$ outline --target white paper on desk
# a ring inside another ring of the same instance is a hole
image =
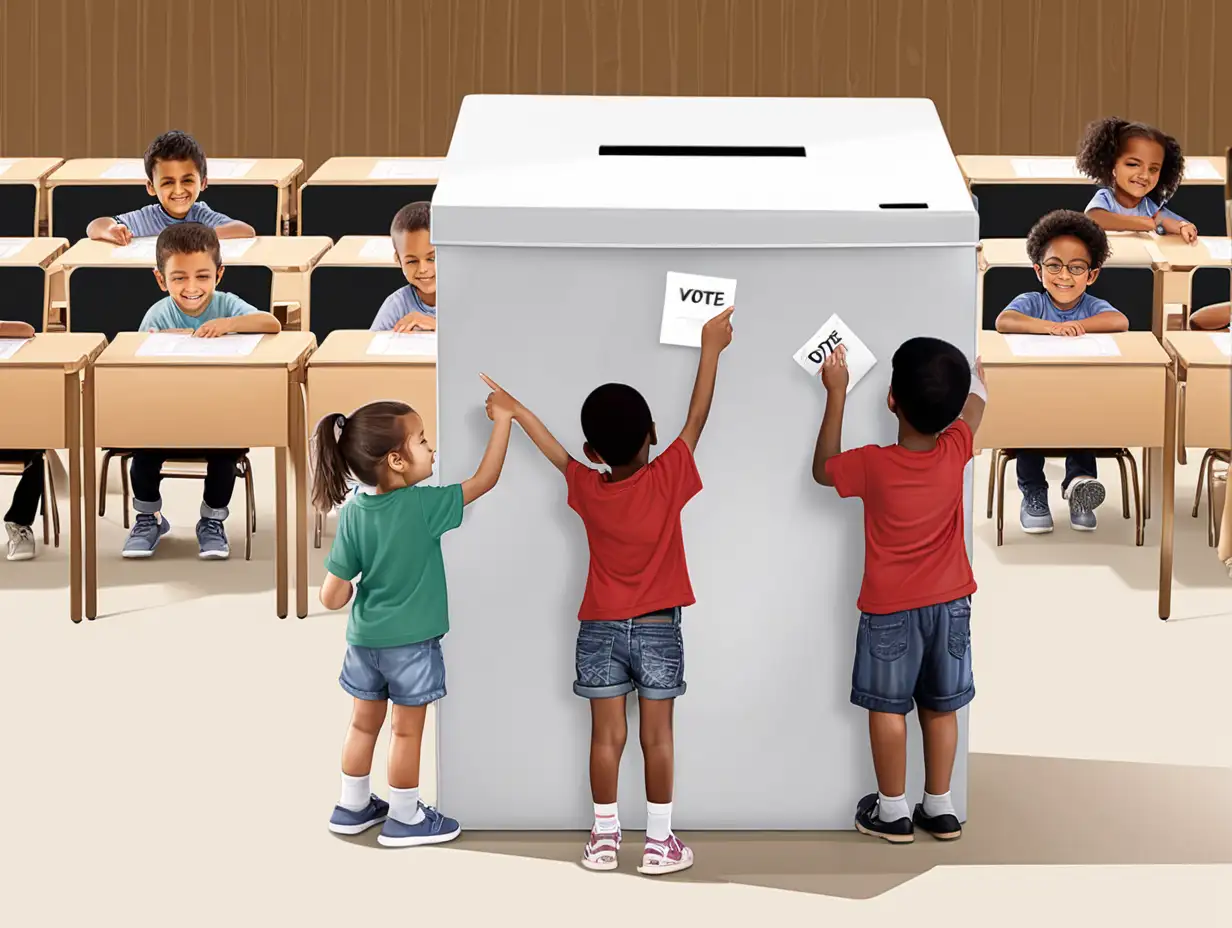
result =
[[[1090,334],[1074,337],[1028,334],[1008,334],[1004,336],[1013,354],[1019,357],[1120,357],[1121,353],[1115,339],[1109,334]]]
[[[111,253],[111,257],[116,260],[139,260],[154,263],[156,256],[156,245],[157,237],[149,236],[133,238],[128,246],[113,246]]]
[[[816,378],[824,361],[840,344],[846,348],[846,362],[849,373],[848,394],[876,364],[876,359],[870,350],[841,319],[838,315],[834,314],[825,323],[794,355],[794,360],[812,377]]]
[[[735,303],[737,280],[672,272],[666,274],[665,296],[659,343],[699,348],[701,344],[701,331],[705,323]]]
[[[243,239],[225,239],[220,241],[220,246],[221,256],[224,263],[228,261],[235,260],[243,256],[257,241],[253,238],[245,238]]]
[[[1017,158],[1011,159],[1011,164],[1016,176],[1023,178],[1048,179],[1063,179],[1083,177],[1078,171],[1072,158],[1054,157],[1056,158]]]
[[[0,259],[5,259],[14,256],[24,249],[28,240],[17,238],[0,238]]]
[[[1186,161],[1183,178],[1187,180],[1221,180],[1219,173],[1213,164],[1205,159],[1191,159]]]
[[[218,159],[210,158],[207,162],[207,176],[210,181],[216,180],[244,178],[255,165],[255,160],[239,159]]]
[[[0,338],[0,360],[8,360],[24,345],[32,339],[14,338]]]
[[[435,333],[406,333],[382,332],[374,335],[370,342],[366,354],[373,355],[419,357],[437,357],[437,337]]]
[[[392,159],[388,160],[379,160],[370,170],[368,178],[375,180],[384,180],[405,179],[433,181],[439,173],[443,159]]]
[[[1232,332],[1226,332],[1222,333],[1209,333],[1212,340],[1223,355],[1232,357]]]
[[[251,355],[263,337],[262,333],[229,334],[213,338],[202,338],[180,333],[152,333],[136,351],[136,356],[153,357],[235,357]]]
[[[1214,260],[1232,261],[1232,238],[1213,237],[1200,237],[1200,241],[1205,247],[1207,251]]]
[[[11,160],[0,160],[0,175],[2,175],[15,163]]]
[[[146,180],[143,161],[136,159],[126,159],[115,163],[102,172],[100,176],[105,179],[130,180]]]
[[[361,248],[359,254],[361,258],[368,260],[384,261],[392,264],[395,260],[395,253],[391,238],[387,237],[369,237]]]

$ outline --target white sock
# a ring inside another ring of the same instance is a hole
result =
[[[605,804],[595,803],[594,808],[595,821],[593,830],[600,834],[613,834],[620,830],[617,808],[617,803]]]
[[[348,810],[358,812],[365,808],[369,804],[371,794],[370,783],[370,776],[353,777],[342,773],[342,780],[341,797],[337,805]]]
[[[879,804],[878,817],[880,821],[889,823],[905,818],[911,818],[911,812],[903,794],[896,797],[890,797],[878,792]]]
[[[419,806],[419,787],[400,789],[391,787],[389,791],[390,817],[401,823],[412,825],[423,820],[424,815]]]
[[[953,805],[950,791],[940,795],[932,795],[925,790],[922,805],[924,814],[930,817],[934,817],[945,814],[957,815]]]
[[[647,839],[654,841],[664,841],[671,835],[671,823],[672,803],[658,804],[647,802]]]

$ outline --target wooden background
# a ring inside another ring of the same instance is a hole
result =
[[[173,127],[192,132],[214,156],[297,156],[313,168],[332,154],[439,155],[445,152],[460,100],[469,93],[929,96],[936,102],[957,153],[1069,153],[1088,119],[1115,114],[1156,123],[1178,137],[1189,154],[1219,154],[1232,142],[1232,0],[198,0],[180,5],[159,0],[0,0],[0,155],[136,156],[156,133]]]

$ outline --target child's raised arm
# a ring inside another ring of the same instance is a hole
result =
[[[526,434],[544,455],[562,474],[566,472],[571,457],[563,446],[547,429],[534,413],[518,401],[514,400],[514,418],[520,425]],[[508,395],[501,387],[485,375],[481,375],[485,383],[497,394]]]
[[[826,486],[834,486],[833,482],[826,470],[826,462],[842,453],[841,435],[846,393],[849,380],[849,372],[845,361],[846,349],[841,344],[824,360],[819,373],[827,392],[827,401],[816,445],[812,468],[812,475],[816,483]]]
[[[516,401],[507,393],[497,387],[487,398],[486,407],[487,414],[494,424],[484,455],[474,475],[462,483],[463,505],[468,505],[494,488],[499,479],[507,452]],[[489,386],[494,386],[486,376],[480,375]]]
[[[735,307],[729,307],[705,324],[702,331],[701,355],[686,421],[679,438],[694,452],[702,431],[707,421],[713,398],[719,355],[731,343],[733,331],[730,319]]]
[[[978,357],[972,372],[970,392],[960,415],[969,428],[973,436],[977,433],[986,407],[987,397],[986,381],[981,361]]]

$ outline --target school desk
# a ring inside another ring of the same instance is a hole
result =
[[[93,363],[107,345],[102,335],[83,333],[40,333],[23,346],[9,359],[0,360],[0,397],[21,397],[21,402],[0,402],[0,444],[7,448],[66,449],[68,455],[70,518],[69,541],[70,563],[70,618],[76,623],[82,620],[82,559],[83,533],[87,562],[93,555],[92,517],[86,519],[86,533],[82,531],[83,460],[85,487],[94,485],[94,454],[82,454],[82,446],[90,444],[92,423],[82,414],[83,395],[87,406],[93,391]],[[86,613],[93,617],[93,593],[86,591]]]
[[[311,271],[309,285],[310,303],[316,308],[304,323],[321,340],[337,329],[360,329],[369,328],[386,296],[407,285],[402,270],[398,267],[390,236],[386,234],[371,236],[347,236],[340,239]]]
[[[1120,352],[1119,356],[1016,356],[1004,334],[984,330],[979,337],[979,350],[986,375],[990,400],[974,441],[977,449],[1159,448],[1165,447],[1164,418],[1165,380],[1170,358],[1151,332],[1127,332],[1111,336]],[[1144,494],[1136,519],[1136,544],[1143,545],[1150,477],[1143,476]],[[1003,530],[1004,484],[998,481],[998,541]],[[1129,461],[1136,485],[1138,472]],[[1122,497],[1125,502],[1128,493],[1123,485]]]
[[[0,237],[39,236],[41,222],[46,213],[45,182],[48,175],[64,162],[59,158],[10,158],[0,157]]]
[[[420,413],[428,441],[436,447],[436,356],[403,356],[367,353],[374,338],[382,333],[353,330],[336,330],[329,334],[309,359],[307,378],[307,424],[310,435],[324,416],[337,413],[348,415],[365,404],[382,400],[396,400],[406,403]],[[314,513],[314,544],[319,548],[325,514]]]
[[[89,158],[69,160],[47,178],[49,202],[49,224],[52,234],[74,240],[85,238],[89,222],[102,216],[114,216],[158,202],[145,189],[147,180],[142,159]],[[210,164],[217,163],[218,175],[207,178],[207,186],[200,196],[211,208],[252,225],[258,235],[280,235],[288,232],[292,208],[295,202],[294,185],[304,166],[300,159],[265,159],[207,158],[207,173]]]
[[[299,190],[299,233],[326,235],[336,240],[349,235],[388,235],[393,217],[401,207],[412,202],[432,199],[443,158],[400,158],[392,157],[337,157],[328,159],[308,179]]]
[[[147,255],[133,254],[108,242],[83,240],[70,247],[55,263],[61,279],[53,284],[53,306],[64,306],[66,326],[102,331],[110,338],[117,332],[136,328],[149,306],[165,296],[153,274],[154,260]],[[306,274],[332,244],[325,237],[268,237],[223,241],[224,276],[219,289],[235,294],[260,310],[274,312],[284,323],[307,310],[299,305],[307,293]],[[251,242],[243,253],[228,259],[228,248],[240,248]]]
[[[307,564],[306,529],[307,487],[303,389],[307,359],[316,345],[311,333],[289,332],[264,336],[251,355],[210,357],[149,357],[136,354],[148,333],[119,333],[95,363],[96,394],[87,400],[86,420],[94,423],[94,433],[86,442],[85,453],[91,461],[96,448],[230,448],[275,447],[276,466],[276,584],[277,614],[284,619],[288,610],[287,501],[289,456],[294,476],[294,506],[296,613],[301,618],[307,614]],[[97,587],[96,558],[86,560],[87,604],[94,606]],[[94,536],[94,485],[87,480],[87,538]],[[194,404],[190,417],[184,414],[185,397],[203,397],[204,401]],[[97,609],[87,609],[87,616],[94,619]]]
[[[64,239],[40,238],[0,239],[0,304],[0,319],[27,322],[39,331],[47,330],[50,287],[50,268],[56,257],[63,253],[68,244]]]
[[[1213,255],[1207,245],[1222,242],[1224,248],[1228,247],[1228,239],[1224,237],[1201,235],[1195,243],[1189,245],[1177,236],[1155,237],[1156,246],[1166,263],[1168,271],[1190,276],[1186,302],[1190,312],[1214,303],[1228,302],[1232,297],[1232,261],[1225,257]]]
[[[1098,188],[1090,179],[1073,173],[1073,159],[1068,156],[1007,156],[967,155],[956,158],[978,202],[981,236],[988,238],[1025,237],[1038,218],[1055,209],[1071,209],[1082,213]],[[1204,233],[1223,234],[1226,230],[1222,193],[1225,171],[1223,159],[1193,156],[1185,158],[1189,174],[1167,207],[1196,224]],[[1037,176],[1025,176],[1015,168],[1019,168]]]

